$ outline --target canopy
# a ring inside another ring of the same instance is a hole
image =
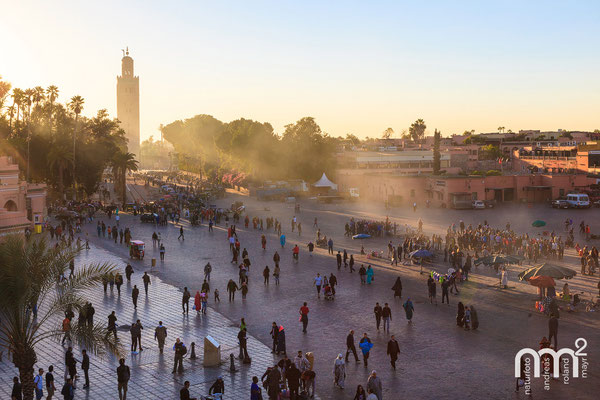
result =
[[[537,220],[532,223],[533,228],[534,227],[542,227],[546,225],[546,222],[541,220]]]
[[[478,265],[482,263],[486,265],[505,264],[518,264],[521,260],[519,257],[507,255],[492,255],[490,256],[482,257],[475,260],[473,264]]]
[[[539,275],[541,276],[535,276],[531,278],[530,278],[528,282],[533,286],[539,287],[541,288],[552,287],[556,286],[556,284],[553,278],[548,276],[543,276]]]
[[[528,281],[530,278],[538,276],[547,276],[556,279],[569,279],[575,276],[577,274],[574,270],[564,267],[548,263],[544,263],[528,269],[522,272],[518,276],[520,280],[524,280]]]
[[[408,255],[412,258],[429,258],[433,257],[434,254],[431,252],[425,249],[421,249],[414,251]]]
[[[320,180],[313,184],[314,187],[328,187],[334,190],[337,190],[337,184],[335,184],[328,179],[325,173],[323,173],[322,178],[321,176]]]
[[[354,235],[353,234],[352,239],[364,239],[371,238],[371,235],[362,233],[364,234],[360,234]]]

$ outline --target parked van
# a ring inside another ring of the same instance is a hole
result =
[[[590,203],[589,198],[587,194],[568,194],[566,199],[569,204],[570,208],[588,208],[590,207]]]

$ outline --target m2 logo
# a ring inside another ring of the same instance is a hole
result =
[[[530,348],[521,349],[515,356],[515,377],[518,378],[521,376],[521,359],[523,355],[528,354],[534,359],[533,365],[534,369],[534,378],[539,378],[541,375],[541,356],[548,354],[553,358],[553,366],[552,370],[555,379],[560,376],[560,356],[567,355],[571,356],[573,363],[573,378],[579,378],[579,357],[582,357],[584,371],[587,370],[587,362],[585,358],[588,355],[582,351],[587,347],[587,340],[583,338],[579,338],[575,341],[575,345],[577,348],[577,352],[569,348],[563,348],[557,351],[549,348],[544,348],[537,351]],[[583,377],[586,377],[586,372]]]

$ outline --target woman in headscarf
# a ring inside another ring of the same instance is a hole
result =
[[[198,290],[195,295],[194,305],[196,310],[198,314],[199,313],[201,312],[201,298],[200,293]]]
[[[367,284],[371,284],[371,283],[374,278],[374,271],[371,266],[372,265],[369,265],[366,272],[367,278]]]
[[[338,386],[338,387],[342,389],[344,388],[345,374],[345,362],[342,354],[340,353],[336,359],[334,363],[334,384]]]
[[[395,282],[395,283],[391,289],[394,290],[394,298],[398,297],[401,298],[402,296],[402,284],[400,276],[399,278],[398,276]]]
[[[358,385],[357,388],[355,396],[353,400],[366,400],[366,397],[367,395],[362,385]]]
[[[471,304],[470,308],[471,312],[471,321],[472,325],[471,328],[472,330],[476,330],[477,329],[479,324],[478,322],[478,318],[477,313],[475,308]]]
[[[284,247],[286,242],[286,237],[283,233],[280,237],[280,241],[281,247]]]
[[[285,356],[286,354],[286,350],[285,333],[284,328],[285,327],[281,326],[279,328],[279,332],[277,336],[277,340],[276,353],[278,356],[282,351]]]
[[[461,302],[458,303],[458,308],[456,318],[456,322],[457,326],[462,327],[464,326],[464,316],[465,312],[463,303]]]
[[[409,297],[406,302],[403,305],[404,311],[405,309],[406,318],[410,324],[412,321],[410,320],[412,320],[414,309],[413,303],[411,301]]]

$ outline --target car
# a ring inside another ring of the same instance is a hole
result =
[[[156,214],[150,213],[145,213],[140,216],[140,218],[141,222],[154,223],[156,219]]]
[[[566,209],[570,208],[570,205],[568,201],[563,199],[556,199],[558,200],[554,200],[550,203],[553,208]]]
[[[572,208],[588,208],[590,207],[590,203],[589,198],[587,194],[583,194],[573,193],[572,194],[568,194],[566,200]]]
[[[486,208],[486,204],[483,201],[479,200],[474,200],[472,203],[473,210],[474,209],[484,209]]]

